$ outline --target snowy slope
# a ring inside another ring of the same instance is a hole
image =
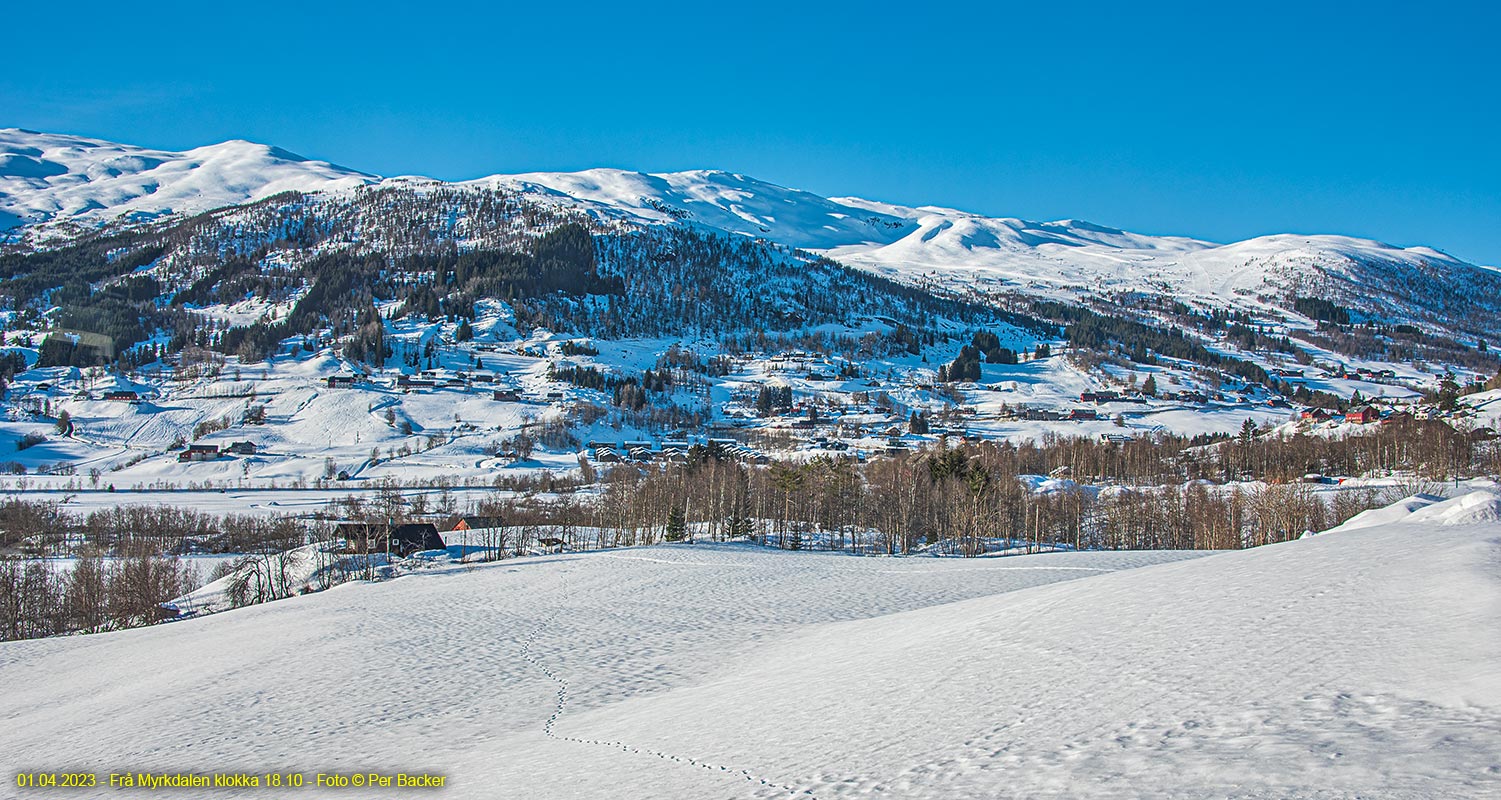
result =
[[[0,644],[0,676],[9,688],[0,750],[77,768],[204,769],[233,765],[257,769],[435,771],[449,776],[448,797],[871,797],[910,798],[1077,797],[1490,797],[1501,766],[1501,641],[1493,624],[1501,605],[1501,531],[1479,501],[1459,499],[1424,517],[1228,554],[1079,553],[978,560],[889,559],[762,551],[738,546],[667,547],[534,558],[360,585],[176,624],[109,634]],[[260,796],[254,789],[214,796]]]
[[[671,752],[689,747],[707,761],[728,757],[739,741],[774,742],[759,755],[817,795],[973,798],[998,796],[1261,797],[1491,797],[1501,762],[1501,636],[1495,629],[1501,590],[1494,566],[1501,544],[1490,497],[1449,500],[1445,513],[1378,528],[1098,578],[837,626],[825,626],[780,644],[730,680],[613,707],[574,721],[568,728],[585,737],[629,727],[635,743]],[[870,702],[852,702],[851,684]]]
[[[81,137],[0,128],[0,230],[22,224],[55,221],[102,223],[121,217],[139,221],[175,212],[192,213],[255,200],[286,191],[311,191],[351,187],[376,180],[371,176],[323,161],[312,161],[276,147],[236,140],[180,152],[154,150]]]

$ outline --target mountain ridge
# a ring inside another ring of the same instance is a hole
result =
[[[22,174],[46,152],[37,143],[52,144],[52,150],[91,147],[115,158],[220,156],[254,151],[276,166],[307,164],[309,182],[321,178],[332,185],[297,189],[304,192],[346,187],[348,177],[358,177],[370,182],[413,181],[454,185],[517,184],[643,212],[658,211],[649,205],[630,202],[621,195],[610,195],[598,177],[611,175],[619,185],[624,179],[651,180],[680,192],[687,200],[705,203],[715,198],[704,190],[706,186],[725,186],[725,196],[760,187],[784,194],[783,203],[798,200],[836,207],[836,214],[858,209],[883,218],[909,221],[930,214],[950,220],[985,221],[1076,236],[1085,233],[1127,238],[1143,243],[1175,243],[1209,248],[1280,237],[1339,237],[1385,248],[1458,261],[1463,260],[1426,245],[1403,247],[1378,239],[1340,234],[1271,233],[1228,242],[1218,242],[1180,234],[1142,234],[1078,218],[1035,220],[1008,216],[996,217],[935,204],[907,206],[848,195],[824,196],[732,171],[708,168],[666,172],[651,172],[602,167],[569,172],[498,173],[471,179],[447,181],[420,175],[383,176],[304,156],[277,146],[238,138],[181,151],[168,151],[67,134],[49,133],[16,127],[0,129],[0,204],[16,204],[16,191],[4,179],[39,176]],[[76,214],[93,211],[107,212],[116,206],[103,204],[81,209],[57,208],[53,214]],[[223,206],[258,200],[276,191],[249,192]],[[164,213],[203,211],[216,206],[189,203]],[[48,219],[20,219],[21,225],[52,221]],[[254,182],[243,180],[226,188],[250,187]],[[105,171],[113,166],[107,162],[97,165]],[[150,171],[162,165],[152,164],[140,171]],[[18,137],[31,137],[32,143],[18,141]],[[1501,268],[1465,262],[1493,270]],[[89,174],[88,178],[114,177]],[[729,185],[725,177],[742,186]],[[746,223],[765,220],[745,219]]]
[[[1014,217],[991,217],[936,205],[908,206],[848,196],[826,197],[729,171],[712,169],[649,173],[614,168],[491,175],[467,181],[445,181],[418,176],[380,177],[263,144],[236,140],[175,153],[81,137],[0,128],[0,235],[22,245],[75,237],[102,226],[139,223],[254,202],[283,192],[326,193],[392,185],[426,192],[436,188],[503,188],[541,202],[608,221],[653,225],[686,225],[758,239],[821,255],[892,280],[930,290],[980,297],[1017,292],[1057,300],[1165,296],[1199,309],[1230,308],[1253,314],[1286,307],[1299,296],[1318,297],[1352,308],[1367,318],[1396,323],[1416,322],[1480,338],[1498,333],[1487,320],[1500,313],[1501,271],[1471,263],[1426,246],[1401,248],[1378,240],[1332,234],[1273,234],[1222,244],[1184,236],[1150,236],[1078,219],[1035,221]]]

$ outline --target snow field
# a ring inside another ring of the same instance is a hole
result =
[[[631,796],[646,796],[663,759],[545,737],[543,726],[558,710],[558,685],[537,663],[567,682],[566,704],[551,730],[567,737],[572,716],[641,695],[672,690],[755,658],[764,644],[802,626],[881,614],[1075,578],[1108,570],[1192,557],[1192,553],[1123,553],[1033,556],[984,565],[769,552],[746,546],[667,547],[526,559],[358,585],[190,621],[108,635],[10,643],[0,648],[0,677],[23,690],[12,699],[14,725],[0,733],[0,751],[106,770],[124,764],[166,768],[191,763],[319,769],[354,768],[378,763],[445,772],[466,796],[494,797],[496,787],[528,787],[503,796],[579,796],[559,786],[530,785],[533,764],[513,756],[514,747],[543,747],[540,763],[575,764],[603,758],[602,790],[621,780],[642,782]],[[744,793],[750,782],[685,768],[680,788],[696,797],[697,787],[723,785]],[[630,743],[627,732],[583,738]],[[692,749],[672,754],[694,759]]]
[[[454,797],[1256,797],[1490,797],[1501,775],[1501,590],[1495,568],[1501,549],[1495,497],[1477,491],[1449,501],[1407,503],[1378,524],[1236,553],[1059,553],[984,560],[913,560],[767,551],[736,545],[671,546],[530,558],[405,576],[154,628],[0,645],[0,675],[13,690],[0,748],[45,763],[150,769],[208,764],[307,771],[379,767],[446,774]]]

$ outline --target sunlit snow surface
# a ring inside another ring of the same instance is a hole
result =
[[[121,217],[137,222],[172,213],[195,213],[290,191],[313,191],[349,188],[374,181],[375,177],[325,162],[310,160],[276,147],[237,140],[180,152],[162,151],[75,136],[0,128],[0,228],[41,221],[68,220],[98,224]]]
[[[445,798],[740,797],[1492,797],[1501,773],[1500,529],[1491,496],[1427,505],[1419,523],[1397,511],[1381,524],[1236,553],[1067,553],[992,559],[871,558],[701,545],[556,555],[408,576],[147,629],[0,645],[0,677],[8,691],[0,748],[11,768],[333,770],[433,770],[451,776]]]

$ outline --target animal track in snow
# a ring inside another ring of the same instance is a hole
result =
[[[554,740],[615,749],[635,755],[654,756],[659,759],[699,768],[711,772],[738,775],[749,782],[770,788],[780,789],[791,795],[800,795],[817,800],[812,791],[774,782],[760,777],[747,770],[711,763],[684,756],[675,755],[618,741],[599,740],[558,734],[554,728],[563,714],[568,701],[569,687],[567,680],[537,657],[533,649],[537,636],[551,624],[555,615],[550,615],[538,623],[525,639],[520,650],[521,657],[534,666],[557,685],[553,710],[544,723],[543,732],[546,737]]]

